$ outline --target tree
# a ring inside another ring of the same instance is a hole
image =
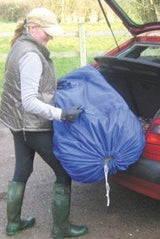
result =
[[[137,0],[137,7],[136,7],[139,14],[139,16],[141,19],[143,23],[154,22],[158,21],[157,20],[157,16],[155,8],[154,1],[150,0]]]
[[[160,0],[152,0],[154,4],[157,16],[157,18],[160,22]]]

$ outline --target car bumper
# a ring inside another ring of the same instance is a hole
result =
[[[128,188],[137,192],[153,198],[156,199],[160,200],[160,162],[156,161],[153,161],[149,159],[143,158],[141,158],[138,162],[134,164],[125,172],[120,172],[116,175],[112,176],[111,179],[112,181],[117,183]]]

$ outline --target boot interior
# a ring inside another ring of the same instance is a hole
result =
[[[157,111],[159,110],[160,106],[160,57],[148,56],[143,55],[144,50],[148,49],[148,46],[135,46],[126,52],[121,54],[117,56],[108,56],[96,57],[95,59],[99,64],[98,69],[101,73],[106,79],[116,90],[124,99],[129,106],[132,111],[139,117],[146,118],[144,119],[149,119],[153,118]]]

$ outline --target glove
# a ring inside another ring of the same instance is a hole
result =
[[[79,108],[72,108],[65,111],[62,111],[61,118],[61,120],[65,120],[71,122],[73,122],[78,119],[79,115],[81,114],[83,110]]]

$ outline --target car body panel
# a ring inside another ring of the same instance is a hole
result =
[[[137,70],[137,78],[143,76],[147,78],[147,74],[150,80],[153,77],[154,82],[159,81],[160,69],[160,53],[157,57],[158,57],[158,64],[150,59],[145,59],[142,57],[131,57],[133,51],[141,52],[140,48],[142,47],[142,54],[144,49],[154,48],[160,50],[160,22],[156,22],[140,24],[135,23],[123,10],[117,3],[117,1],[123,3],[123,0],[103,0],[103,2],[107,3],[112,9],[120,18],[131,33],[134,36],[117,47],[106,52],[104,54],[102,57],[108,57],[107,60],[111,62],[111,66],[113,71],[119,69],[123,71],[124,63],[127,68],[127,62],[129,62],[128,72],[132,72],[132,69],[134,69],[134,75]],[[110,177],[110,180],[130,189],[137,192],[158,200],[160,200],[160,133],[153,133],[152,129],[155,124],[160,124],[160,113],[155,115],[152,113],[153,117],[151,122],[148,128],[145,133],[146,135],[146,144],[142,155],[140,159],[134,164],[130,166],[128,170],[124,172],[120,172],[115,175]],[[96,57],[93,65],[98,69],[101,63]],[[156,104],[155,110],[152,110],[156,112],[159,108],[160,104],[159,100]],[[111,71],[108,63],[108,70]],[[137,65],[141,63],[141,66]],[[126,2],[124,0],[124,5]],[[117,61],[118,63],[116,68]]]
[[[138,22],[132,20],[132,17],[130,17],[130,13],[124,10],[124,9],[126,5],[127,4],[125,0],[124,1],[124,2],[121,0],[104,0],[112,9],[116,14],[122,21],[125,26],[131,33],[131,34],[136,35],[141,34],[141,33],[150,31],[155,30],[160,30],[160,23],[159,21],[153,22],[147,22],[139,24]],[[143,7],[142,5],[141,7]],[[123,8],[122,7],[123,5]]]
[[[157,200],[160,200],[160,184],[156,184],[140,178],[136,177],[133,176],[126,173],[120,172],[116,175],[111,177],[111,181],[112,181],[125,187],[132,190]]]

